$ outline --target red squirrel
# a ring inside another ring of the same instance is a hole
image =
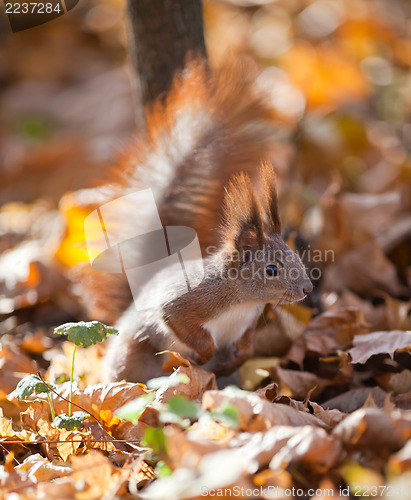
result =
[[[272,132],[268,124],[264,123],[265,109],[253,92],[252,79],[228,68],[218,73],[211,73],[202,61],[194,60],[176,79],[165,101],[159,101],[146,115],[146,127],[136,150],[131,153],[123,170],[118,196],[149,187],[154,195],[162,224],[193,227],[196,231],[205,257],[189,265],[188,281],[199,283],[183,293],[169,294],[175,271],[173,266],[162,270],[148,281],[116,323],[120,335],[109,342],[102,377],[106,381],[124,380],[143,382],[162,373],[163,356],[155,356],[159,351],[172,350],[221,376],[234,372],[244,361],[252,356],[256,324],[266,304],[288,303],[303,299],[313,287],[297,254],[290,249],[281,237],[281,225],[278,211],[275,173],[270,163],[260,161],[269,153],[272,142]],[[132,206],[127,219],[131,225],[134,218],[146,215],[133,213]],[[114,295],[124,295],[117,285],[111,288]],[[190,279],[204,269],[203,280]]]

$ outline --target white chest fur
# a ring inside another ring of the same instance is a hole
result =
[[[214,340],[216,347],[235,342],[256,320],[263,310],[265,304],[257,304],[240,304],[232,306],[231,308],[203,324],[203,327],[210,333]]]

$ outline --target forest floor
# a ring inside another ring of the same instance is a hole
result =
[[[205,7],[207,44],[212,65],[222,61],[226,52],[248,54],[263,68],[257,82],[273,112],[266,118],[278,126],[278,142],[274,149],[280,194],[280,210],[288,242],[300,252],[316,287],[305,302],[265,311],[266,324],[256,342],[256,356],[240,369],[241,386],[218,390],[214,375],[174,354],[164,354],[165,377],[146,385],[129,383],[98,384],[105,342],[92,343],[109,333],[100,324],[80,334],[53,331],[59,324],[105,319],[87,316],[74,271],[88,259],[83,235],[83,220],[97,201],[96,188],[134,132],[133,93],[127,56],[123,1],[103,0],[81,3],[65,16],[31,30],[11,34],[6,16],[0,17],[0,144],[1,148],[0,223],[0,446],[4,457],[0,472],[0,496],[9,500],[39,498],[70,499],[126,498],[191,499],[206,497],[271,498],[411,498],[411,6],[406,0],[347,0],[207,1]],[[51,400],[56,415],[69,414],[70,378],[74,348],[76,352],[72,412],[86,412],[52,425]]]

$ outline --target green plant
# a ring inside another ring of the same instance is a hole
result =
[[[98,321],[84,322],[82,321],[77,323],[66,323],[55,328],[54,333],[61,335],[67,335],[68,339],[74,343],[71,372],[70,384],[69,413],[69,418],[72,414],[72,399],[74,376],[74,369],[76,349],[77,346],[88,347],[104,340],[111,334],[118,335],[118,331],[111,327],[109,327]]]
[[[55,417],[55,413],[53,404],[50,396],[51,388],[55,387],[44,383],[42,379],[38,375],[30,374],[25,377],[19,381],[14,392],[17,399],[20,400],[24,400],[30,396],[33,392],[36,394],[41,394],[45,393],[48,399],[51,411],[52,418],[54,422]]]
[[[62,335],[67,335],[68,339],[74,343],[71,371],[70,386],[70,391],[68,415],[62,413],[56,417],[50,393],[53,392],[62,399],[67,401],[64,397],[57,393],[54,386],[45,382],[41,377],[40,373],[37,375],[31,374],[20,380],[14,392],[18,400],[24,400],[34,393],[39,394],[46,393],[49,402],[54,426],[61,429],[72,430],[76,428],[81,427],[83,419],[89,415],[84,411],[80,411],[72,412],[72,407],[75,355],[77,346],[87,347],[96,343],[104,340],[111,334],[118,335],[118,331],[97,321],[88,322],[66,323],[54,329],[55,333]],[[92,414],[91,416],[98,421]]]

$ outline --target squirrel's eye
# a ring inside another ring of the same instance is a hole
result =
[[[275,265],[268,265],[266,268],[266,274],[270,277],[277,277],[279,273],[279,268]]]

